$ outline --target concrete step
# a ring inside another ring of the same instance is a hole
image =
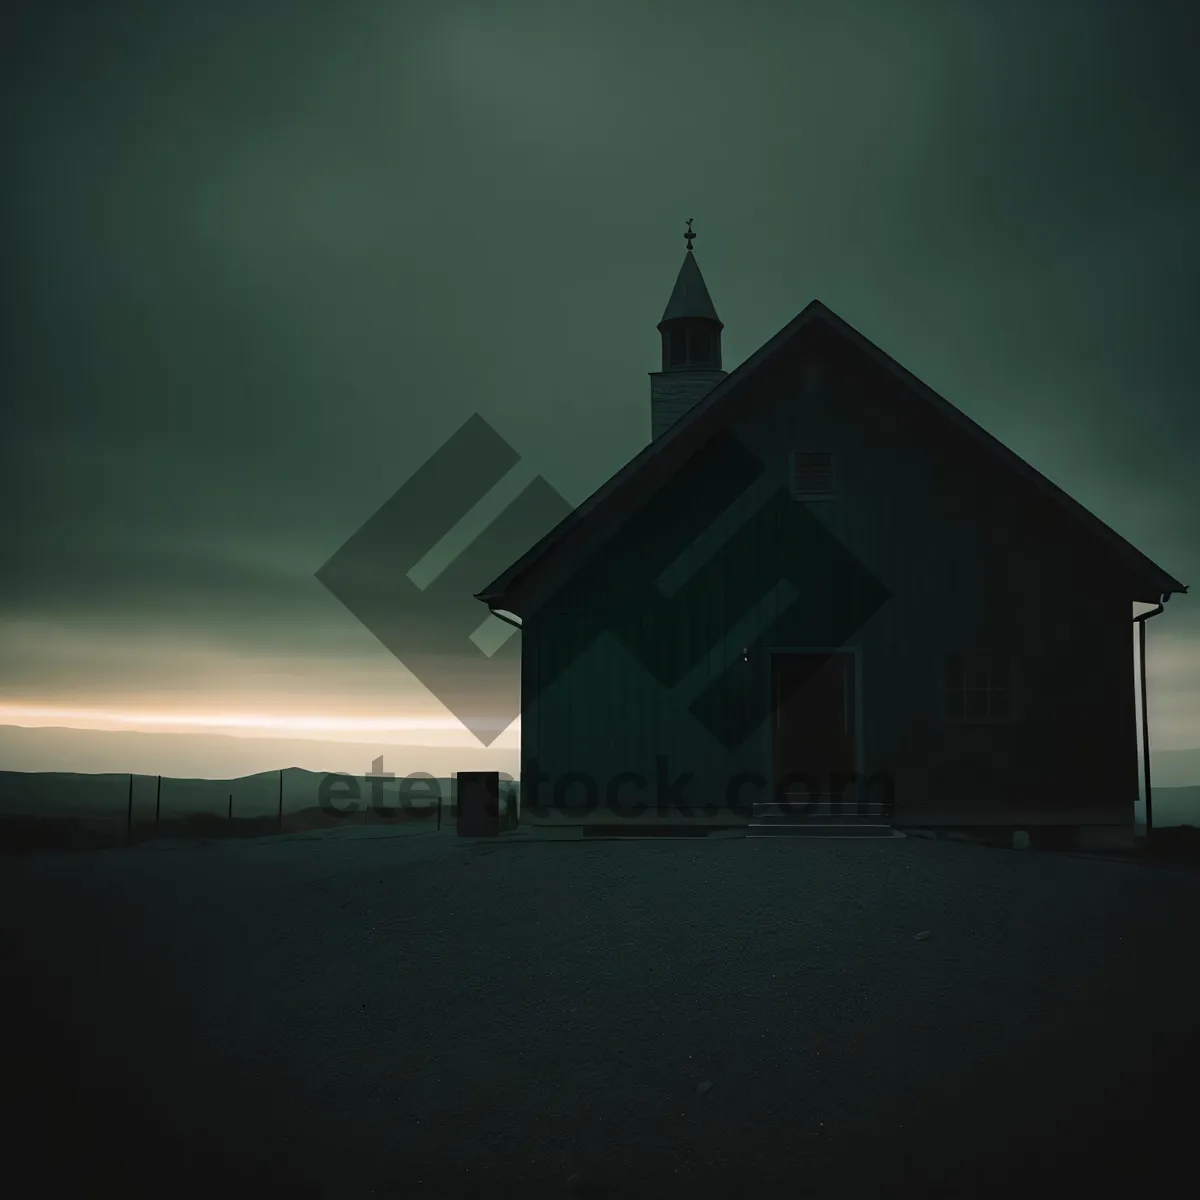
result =
[[[888,825],[855,823],[829,824],[774,824],[758,825],[751,823],[746,830],[746,837],[790,836],[795,837],[822,837],[891,838],[902,837],[905,835]]]

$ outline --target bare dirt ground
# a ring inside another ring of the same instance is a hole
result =
[[[365,831],[246,842],[158,845],[5,861],[0,889],[10,1170],[24,1156],[41,1191],[72,1185],[77,1195],[178,1196],[229,1194],[308,1196],[913,1197],[1165,1195],[1192,1171],[1198,1068],[1200,874],[1186,871],[918,840],[771,839],[548,843],[512,837],[485,843],[425,832],[386,837]]]

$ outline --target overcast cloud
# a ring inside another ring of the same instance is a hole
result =
[[[682,257],[684,219],[695,217],[696,253],[725,326],[725,366],[734,367],[817,297],[1187,584],[1200,583],[1200,416],[1194,368],[1200,267],[1196,5],[1151,3],[782,2],[692,3],[189,3],[24,3],[10,20],[2,75],[7,149],[3,225],[8,285],[0,616],[0,699],[5,705],[430,716],[446,712],[315,580],[312,573],[475,411],[572,505],[583,500],[647,441],[658,319]],[[1178,596],[1149,627],[1155,746],[1200,746],[1200,605]]]

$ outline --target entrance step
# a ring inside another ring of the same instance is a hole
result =
[[[848,837],[887,838],[904,837],[902,833],[885,824],[872,824],[843,822],[839,824],[819,824],[813,823],[791,824],[750,824],[746,830],[746,837],[776,837],[781,836],[804,837]]]

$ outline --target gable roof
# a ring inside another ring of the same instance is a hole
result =
[[[648,445],[475,597],[492,607],[499,607],[518,586],[525,586],[555,558],[565,545],[596,531],[619,508],[633,481],[662,474],[684,453],[731,419],[730,402],[738,390],[804,328],[820,323],[856,347],[892,375],[947,422],[968,435],[1011,472],[1058,506],[1079,529],[1099,542],[1137,578],[1144,579],[1162,598],[1188,590],[1073,498],[934,391],[817,300],[813,301],[768,342],[716,385],[698,404]]]

